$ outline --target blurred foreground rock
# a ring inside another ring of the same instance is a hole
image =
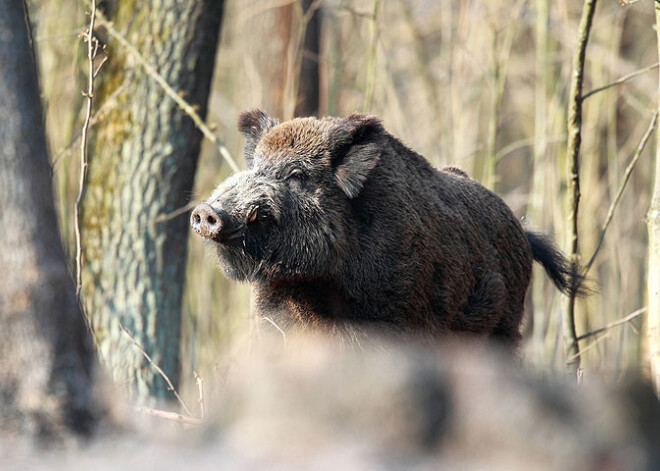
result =
[[[5,449],[0,456],[3,469],[188,469],[286,469],[353,470],[384,469],[499,470],[660,470],[660,407],[650,387],[638,381],[629,381],[616,388],[602,386],[590,378],[580,387],[531,373],[483,346],[467,347],[449,344],[433,351],[407,346],[388,346],[361,352],[343,350],[315,341],[255,352],[233,368],[220,392],[207,400],[208,424],[191,430],[182,430],[158,440],[153,434],[137,433],[117,439],[99,439],[80,452],[35,454]]]

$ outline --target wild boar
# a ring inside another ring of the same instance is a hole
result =
[[[237,127],[246,138],[244,150],[247,170],[231,176],[191,213],[192,229],[215,244],[220,264],[229,278],[251,282],[254,312],[284,330],[292,327],[350,334],[368,329],[387,334],[417,335],[428,338],[451,332],[466,332],[501,339],[513,345],[520,337],[519,328],[533,260],[540,261],[558,288],[566,293],[578,288],[570,263],[545,237],[525,230],[503,200],[456,168],[434,169],[428,161],[387,132],[377,117],[356,113],[344,118],[298,118],[281,124],[258,109],[242,113]]]

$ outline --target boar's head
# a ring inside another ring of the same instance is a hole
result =
[[[208,200],[197,207],[191,215],[191,225],[199,235],[216,243],[220,265],[229,277],[241,280],[315,279],[333,275],[340,267],[344,256],[351,247],[351,233],[356,231],[352,219],[356,217],[350,201],[359,198],[368,176],[381,157],[384,130],[376,117],[354,114],[344,118],[299,118],[280,124],[258,109],[241,113],[238,126],[246,141],[244,151],[247,170],[233,175],[219,185]]]

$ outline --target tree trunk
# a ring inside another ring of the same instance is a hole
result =
[[[271,5],[258,0],[242,1],[240,10],[246,18],[245,29],[254,33],[245,36],[246,61],[254,71],[252,83],[255,105],[272,115],[283,120],[291,119],[298,116],[317,116],[319,112],[320,94],[320,68],[321,36],[323,16],[320,2],[312,0],[298,0],[294,2],[276,2]]]
[[[46,438],[61,438],[71,432],[88,434],[96,420],[90,392],[94,359],[88,332],[75,295],[74,285],[67,268],[56,219],[50,170],[34,53],[29,40],[29,21],[22,1],[0,0],[0,122],[0,251],[0,382],[0,431],[31,435]]]
[[[253,33],[244,36],[246,57],[246,61],[250,63],[254,69],[255,95],[254,99],[255,105],[262,109],[270,115],[281,119],[285,118],[285,91],[287,83],[287,73],[290,59],[289,52],[293,39],[292,34],[294,11],[293,3],[275,3],[267,8],[261,9],[263,2],[256,0],[242,1],[240,10],[248,19],[245,23],[245,29]]]
[[[652,381],[655,387],[656,393],[660,393],[660,132],[656,131],[655,177],[653,194],[647,218],[649,239],[648,286],[647,343]],[[655,6],[656,30],[658,37],[658,52],[660,57],[660,5],[656,1]]]
[[[322,8],[314,5],[314,0],[302,0],[303,11],[306,15],[311,7],[315,8],[306,27],[304,35],[301,65],[300,72],[299,87],[295,110],[295,116],[319,116],[320,92],[320,55],[322,15]]]
[[[163,220],[164,216],[186,205],[190,196],[200,148],[201,135],[189,117],[182,112],[126,50],[109,37],[109,60],[97,80],[95,99],[99,107],[120,86],[126,87],[94,129],[90,143],[89,169],[82,209],[83,253],[83,300],[104,361],[116,383],[126,385],[133,398],[142,403],[153,402],[150,398],[172,398],[166,383],[119,325],[124,326],[177,387],[180,373],[180,315],[187,248],[188,220],[185,214]],[[224,3],[217,0],[155,0],[140,2],[130,1],[106,1],[107,15],[117,30],[124,34],[174,89],[178,91],[205,117]]]

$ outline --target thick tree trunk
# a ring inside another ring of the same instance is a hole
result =
[[[99,106],[121,85],[126,89],[116,98],[117,102],[94,128],[90,145],[89,171],[83,203],[82,225],[83,237],[83,300],[105,363],[117,383],[128,387],[134,398],[144,403],[148,397],[172,398],[165,382],[120,327],[124,326],[178,387],[180,366],[180,315],[187,247],[188,223],[186,214],[164,220],[158,219],[187,204],[191,192],[200,146],[201,135],[192,122],[145,72],[128,52],[109,37],[109,60],[99,77],[95,98]],[[180,91],[189,102],[198,106],[200,115],[205,117],[224,3],[218,0],[155,0],[140,2],[130,1],[108,2],[108,15],[117,30],[124,34],[175,90]]]
[[[0,0],[0,154],[0,325],[0,433],[14,432],[48,438],[61,437],[70,431],[87,434],[95,422],[90,391],[92,382],[91,372],[94,361],[89,335],[75,295],[74,285],[67,268],[57,224],[53,198],[53,190],[44,129],[44,121],[33,51],[29,41],[28,19],[22,2],[14,0]]]
[[[660,132],[656,131],[655,181],[651,204],[647,217],[649,240],[648,287],[647,342],[650,366],[651,376],[656,392],[660,394]],[[655,5],[656,27],[658,38],[658,52],[660,57],[660,5],[656,1]]]

